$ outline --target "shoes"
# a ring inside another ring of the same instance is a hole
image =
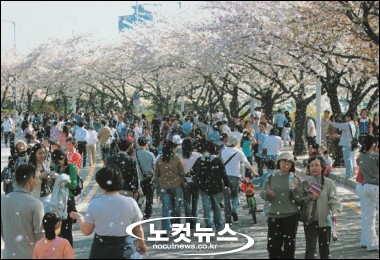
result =
[[[236,212],[232,212],[233,221],[236,222],[238,221],[238,216]]]
[[[224,208],[224,204],[221,202],[220,203],[220,207],[223,208]]]
[[[144,215],[143,220],[147,220],[151,218],[149,216],[145,216]]]

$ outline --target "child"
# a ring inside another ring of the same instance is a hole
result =
[[[329,150],[326,149],[323,153],[323,156],[325,160],[326,166],[326,170],[325,168],[324,175],[327,177],[329,177],[329,174],[333,171],[332,160],[330,156],[330,154]]]
[[[251,181],[253,184],[262,186],[267,176],[274,173],[276,168],[276,162],[273,160],[268,160],[268,161],[264,163],[266,164],[268,171],[262,175],[263,176],[257,178],[253,178]]]
[[[61,220],[58,215],[54,212],[49,212],[44,215],[43,221],[43,225],[45,232],[45,237],[36,243],[33,255],[33,259],[75,259],[75,255],[73,249],[70,244],[68,240],[58,237],[61,229]]]

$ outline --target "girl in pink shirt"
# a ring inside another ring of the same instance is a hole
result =
[[[44,215],[43,221],[43,225],[45,232],[45,237],[36,243],[33,255],[33,259],[75,259],[75,255],[73,249],[70,244],[68,240],[58,237],[61,229],[61,218],[54,212],[49,212]]]

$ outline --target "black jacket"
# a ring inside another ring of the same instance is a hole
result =
[[[130,158],[127,154],[121,152],[111,157],[107,160],[107,165],[112,164],[118,167],[121,171],[123,176],[124,182],[123,190],[129,190],[127,191],[137,192],[138,190],[138,178],[136,164],[134,160]]]
[[[198,185],[199,189],[206,192],[210,194],[216,194],[222,192],[224,189],[224,187],[230,187],[230,184],[228,180],[224,165],[219,157],[215,156],[211,156],[211,158],[206,158],[205,156],[201,156],[195,163],[192,169],[192,173],[194,176],[194,182]]]

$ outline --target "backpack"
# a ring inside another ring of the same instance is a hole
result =
[[[70,189],[70,191],[74,194],[72,195],[77,196],[81,194],[83,189],[83,181],[81,177],[77,174],[77,185],[75,189]],[[66,167],[66,174],[70,175],[68,171],[69,171],[69,167],[70,166]]]

